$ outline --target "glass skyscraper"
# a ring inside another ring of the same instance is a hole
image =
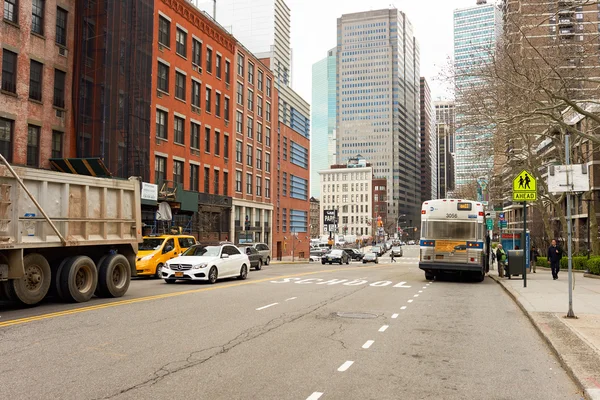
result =
[[[393,223],[393,227],[402,215],[401,226],[419,226],[421,204],[420,153],[420,97],[419,48],[410,22],[406,15],[395,8],[342,15],[338,20],[337,61],[337,162],[342,164],[359,154],[372,164],[375,178],[387,179],[388,222]]]
[[[464,120],[460,111],[462,103],[461,97],[465,96],[469,91],[477,90],[480,83],[476,75],[470,76],[479,66],[491,61],[494,53],[497,40],[501,34],[502,26],[502,13],[500,8],[494,4],[489,4],[484,0],[477,0],[477,4],[471,7],[454,10],[454,67],[456,75],[455,82],[455,91],[457,113],[456,118],[457,127],[455,135],[455,182],[457,187],[474,182],[481,176],[487,176],[493,166],[492,144],[491,140],[494,133],[494,126],[482,127],[466,126],[460,123]]]
[[[311,136],[311,196],[320,198],[321,191],[319,171],[329,169],[331,165],[336,164],[335,134],[336,118],[336,49],[328,50],[328,56],[314,64],[312,68],[312,93],[311,116],[312,135]]]

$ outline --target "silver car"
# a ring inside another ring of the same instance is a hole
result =
[[[264,243],[256,243],[252,246],[261,254],[264,265],[269,265],[271,260],[271,251],[268,245]]]

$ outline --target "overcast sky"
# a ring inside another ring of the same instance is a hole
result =
[[[293,62],[293,88],[310,103],[311,95],[312,65],[326,56],[327,51],[337,45],[336,28],[337,18],[343,14],[387,8],[392,5],[404,12],[412,23],[421,51],[421,75],[426,77],[432,89],[432,100],[444,96],[444,86],[434,81],[441,69],[448,64],[448,58],[453,54],[453,9],[476,5],[476,0],[398,0],[394,1],[390,0],[286,0],[291,10]]]

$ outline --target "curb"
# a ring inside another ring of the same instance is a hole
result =
[[[585,272],[584,277],[595,279],[600,279],[600,275],[591,274],[587,273],[586,274]]]
[[[550,268],[538,266],[535,268],[538,269],[546,271],[551,271],[551,268]],[[585,270],[580,270],[572,269],[572,272],[575,273],[585,273]],[[569,270],[565,269],[560,269],[560,272],[566,273]],[[533,272],[528,272],[526,273],[530,274]]]
[[[586,384],[584,379],[577,376],[570,365],[560,353],[558,349],[549,337],[544,332],[536,320],[532,315],[522,304],[518,299],[516,294],[511,289],[504,285],[502,281],[496,275],[488,275],[488,277],[492,279],[503,288],[506,293],[510,296],[515,303],[529,320],[539,335],[546,343],[552,351],[559,361],[561,365],[583,393],[585,398],[589,400],[600,400],[600,389],[590,387]],[[578,338],[580,337],[569,328],[568,329]]]

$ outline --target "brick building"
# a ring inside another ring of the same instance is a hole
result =
[[[378,236],[376,229],[378,229],[378,221],[381,221],[381,225],[384,229],[389,228],[387,220],[387,206],[388,202],[387,187],[387,179],[383,178],[374,178],[372,182],[372,196],[373,202],[372,211],[373,209],[372,221],[373,227],[372,236]]]
[[[0,22],[0,41],[2,70],[0,92],[0,153],[10,162],[17,165],[26,165],[34,167],[50,168],[50,158],[71,157],[74,153],[74,148],[71,101],[73,68],[74,24],[75,0],[22,1],[12,0],[3,0],[3,18]]]
[[[234,99],[232,105],[234,124],[231,130],[233,135],[232,146],[235,146],[235,157],[232,157],[234,166],[232,170],[234,174],[231,189],[233,200],[233,216],[231,230],[234,234],[235,243],[252,241],[265,243],[272,247],[272,225],[273,217],[272,188],[273,183],[271,174],[275,167],[272,162],[274,158],[272,143],[274,129],[277,125],[277,91],[274,87],[273,73],[260,61],[238,42],[236,46],[234,80]]]

